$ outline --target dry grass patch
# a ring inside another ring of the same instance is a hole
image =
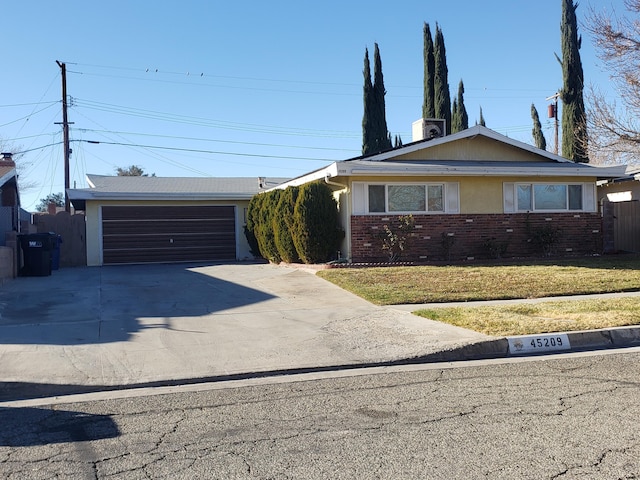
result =
[[[596,329],[634,325],[640,324],[640,297],[628,297],[615,299],[548,302],[469,308],[465,307],[425,309],[413,312],[417,315],[494,336],[507,336]]]
[[[505,299],[534,298],[640,290],[640,255],[631,255],[568,260],[552,262],[539,261],[521,265],[508,264],[476,266],[425,266],[329,269],[318,272],[319,276],[378,305],[407,304]]]

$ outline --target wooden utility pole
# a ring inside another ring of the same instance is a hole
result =
[[[64,166],[65,186],[65,211],[70,214],[70,203],[67,190],[70,186],[69,159],[71,151],[70,149],[69,132],[69,124],[67,114],[67,99],[66,76],[66,64],[59,61],[55,61],[61,69],[62,85],[62,107],[63,119],[62,123],[63,131]]]
[[[548,118],[554,118],[554,137],[555,141],[554,146],[554,153],[558,156],[559,146],[559,134],[558,105],[558,98],[560,97],[560,93],[557,93],[554,95],[546,98],[547,101],[554,100],[554,104],[549,106],[553,108],[553,117],[550,113]]]

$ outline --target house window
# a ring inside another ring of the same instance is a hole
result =
[[[579,211],[583,210],[583,184],[516,184],[516,199],[518,211]]]
[[[445,198],[445,189],[443,184],[391,184],[387,185],[373,184],[367,185],[368,193],[368,206],[367,211],[370,213],[399,213],[404,212],[411,213],[434,212],[444,212]]]

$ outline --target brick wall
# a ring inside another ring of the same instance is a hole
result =
[[[536,233],[557,231],[557,240],[551,247],[550,255],[558,256],[583,255],[603,252],[602,221],[599,213],[537,213],[531,214],[426,215],[414,215],[415,227],[408,245],[400,260],[418,262],[476,260],[495,258],[499,255],[503,258],[544,256],[543,248],[535,242]],[[357,263],[387,261],[388,257],[382,249],[382,243],[379,237],[385,224],[393,225],[398,216],[365,215],[351,217],[352,261]]]

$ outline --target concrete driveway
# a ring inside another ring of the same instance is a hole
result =
[[[78,390],[77,386],[107,387],[210,378],[231,375],[384,362],[420,356],[484,340],[486,336],[420,318],[399,309],[375,306],[303,270],[266,264],[240,263],[225,265],[158,265],[73,268],[56,271],[49,277],[20,277],[0,287],[0,395],[22,390],[61,393]]]

